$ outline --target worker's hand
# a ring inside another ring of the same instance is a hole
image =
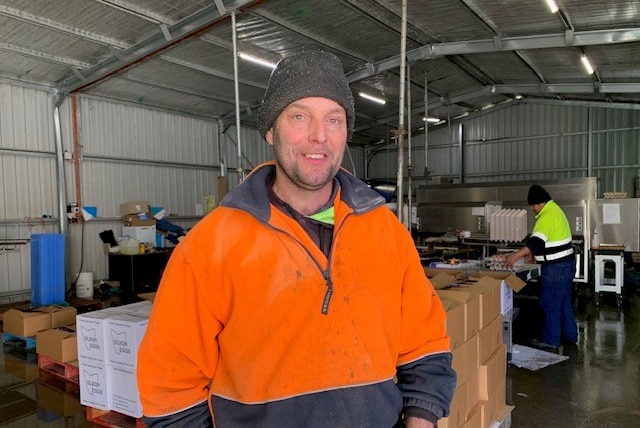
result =
[[[511,253],[505,257],[504,262],[505,267],[509,269],[513,268],[513,267],[516,263],[520,257],[517,253]]]
[[[426,420],[415,417],[408,417],[405,421],[405,428],[434,428],[435,426],[434,424]]]

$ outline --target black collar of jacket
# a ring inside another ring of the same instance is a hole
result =
[[[275,165],[272,161],[258,166],[249,175],[238,187],[227,194],[220,204],[222,206],[242,209],[262,221],[269,222],[270,206],[267,192],[265,188],[269,182],[269,176],[275,173]],[[366,183],[341,168],[336,176],[341,188],[341,199],[356,213],[362,213],[385,204],[384,197],[369,187]]]

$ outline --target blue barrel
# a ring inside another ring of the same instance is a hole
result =
[[[65,303],[65,240],[63,234],[49,233],[51,234],[33,234],[31,237],[31,304],[35,306],[42,306],[56,304]]]

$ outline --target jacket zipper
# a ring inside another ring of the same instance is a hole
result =
[[[347,217],[353,215],[352,213],[348,213],[339,225],[335,226],[335,231],[331,249],[327,259],[327,264],[328,268],[324,270],[316,258],[312,254],[310,250],[301,242],[289,233],[268,223],[263,223],[268,227],[285,234],[303,248],[317,267],[321,273],[325,282],[327,289],[322,303],[321,312],[324,315],[328,314],[329,306],[334,289],[330,271],[331,259],[338,231],[344,223]]]
[[[322,309],[321,313],[325,315],[328,314],[328,308],[333,292],[333,285],[329,270],[327,270],[322,272],[327,286],[327,289],[323,300]]]

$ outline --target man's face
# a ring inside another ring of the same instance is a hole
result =
[[[534,204],[533,203],[532,208],[536,215],[540,213],[540,212],[544,206],[544,203],[537,203],[539,204]]]
[[[302,189],[312,191],[321,189],[332,182],[333,178],[341,166],[347,139],[347,120],[345,111],[339,104],[332,100],[320,97],[307,97],[291,103],[279,116],[273,126],[266,134],[266,141],[273,146],[278,172],[276,180],[284,179],[280,173],[284,173],[290,184]]]

